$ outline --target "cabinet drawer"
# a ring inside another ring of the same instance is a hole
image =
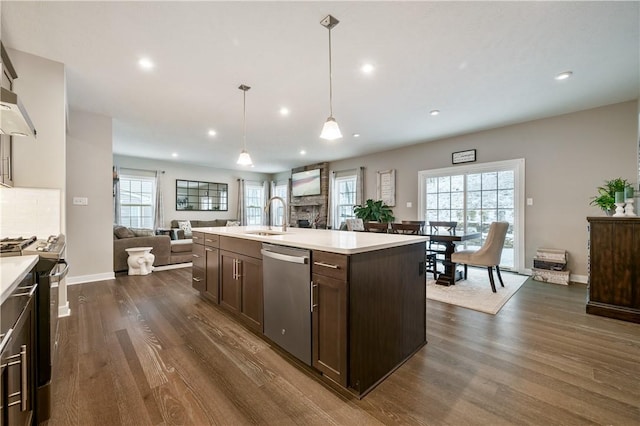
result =
[[[206,274],[205,270],[194,266],[192,269],[192,287],[199,291],[206,291]]]
[[[213,234],[205,233],[203,234],[204,240],[204,244],[205,246],[214,247],[218,247],[219,245],[219,235]]]
[[[348,277],[347,271],[348,265],[348,256],[340,254],[318,251],[313,251],[312,273],[347,281]]]
[[[198,268],[205,269],[206,259],[205,245],[193,244],[192,247],[192,255],[193,259],[192,260],[194,268]]]
[[[240,238],[221,236],[220,239],[220,249],[225,250],[236,253],[243,254],[247,256],[259,259],[262,259],[261,251],[262,243],[258,241],[248,240]]]
[[[192,240],[193,244],[204,244],[205,236],[203,232],[192,232]]]

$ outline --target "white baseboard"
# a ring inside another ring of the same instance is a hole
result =
[[[175,269],[183,268],[188,267],[192,267],[192,262],[186,262],[188,263],[168,264],[170,265],[154,266],[154,267],[153,271],[161,271]]]
[[[59,306],[58,309],[58,318],[70,316],[71,315],[71,311],[69,307],[69,302],[67,301],[63,306]]]
[[[115,274],[112,272],[108,272],[106,273],[87,275],[69,277],[65,278],[68,285],[72,285],[98,281],[111,280],[115,279]]]

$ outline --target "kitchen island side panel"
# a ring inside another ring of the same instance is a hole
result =
[[[424,266],[425,243],[410,245],[358,254],[350,256],[349,280],[349,387],[362,396],[426,343],[426,291]]]

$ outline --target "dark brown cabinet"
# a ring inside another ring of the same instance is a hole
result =
[[[34,296],[15,296],[18,297],[30,297],[27,304],[13,328],[7,344],[0,354],[0,407],[0,424],[9,426],[28,425],[32,424],[35,390],[35,379],[34,375],[35,369],[35,325]]]
[[[348,296],[348,289],[347,272],[348,256],[318,251],[313,251],[312,280],[313,301],[312,316],[312,365],[327,377],[345,387],[347,386],[347,358]]]
[[[193,251],[192,284],[193,288],[199,291],[214,302],[219,304],[219,251],[218,247],[219,243],[219,237],[215,235],[198,232],[193,232],[192,238],[193,244],[192,253]]]
[[[221,306],[238,315],[243,322],[252,329],[259,332],[263,333],[263,296],[262,273],[262,261],[260,253],[261,243],[258,242],[223,236],[220,240],[219,262],[220,270],[220,292],[219,301]]]
[[[587,313],[640,323],[640,217],[588,217],[589,227],[589,295],[586,308]]]

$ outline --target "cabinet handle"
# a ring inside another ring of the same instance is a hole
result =
[[[318,266],[327,267],[333,269],[339,269],[339,267],[338,265],[330,264],[322,262],[314,262],[314,265]]]
[[[210,239],[205,238],[205,242],[214,242],[212,241],[214,240]]]
[[[237,278],[237,259],[233,259],[233,266],[232,273],[232,277],[235,281]]]
[[[20,383],[20,391],[9,394],[7,398],[18,397],[19,395],[20,399],[6,405],[9,407],[20,404],[21,411],[27,411],[28,383],[28,374],[27,351],[27,345],[21,345],[20,353],[7,358],[7,363],[1,366],[4,367],[10,367],[19,364],[21,368]],[[19,361],[9,361],[19,357]]]
[[[193,281],[197,282],[201,282],[202,280],[203,279],[196,277],[191,278],[193,279]]]
[[[212,252],[213,250],[212,249],[207,247],[206,249],[205,247],[205,251]]]
[[[27,289],[28,287],[29,291],[27,292],[15,293],[10,296],[12,297],[29,296],[29,297],[33,296],[34,293],[37,287],[37,284],[32,285],[34,286],[28,286],[18,287],[21,289]]]
[[[318,286],[313,283],[313,281],[311,281],[311,307],[310,311],[313,313],[315,307],[316,307],[319,305],[314,303],[314,289],[318,287]]]
[[[238,279],[239,280],[242,276],[242,261],[238,259],[237,260],[237,269],[236,267],[237,272],[236,279]]]
[[[200,256],[196,254],[191,255],[195,258],[199,258]]]

